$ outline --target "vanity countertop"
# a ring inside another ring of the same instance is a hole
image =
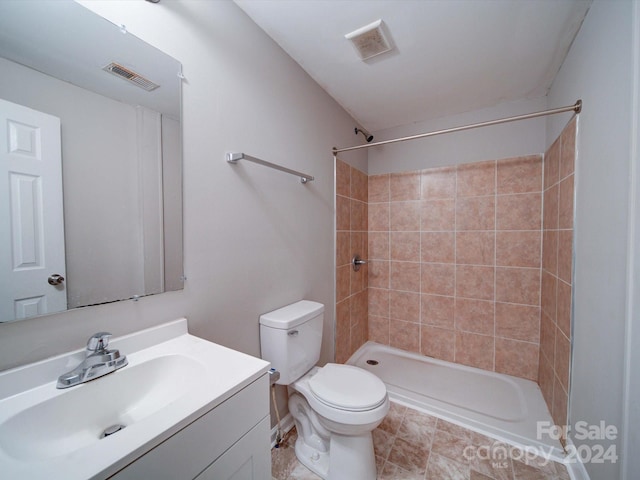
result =
[[[77,365],[84,356],[84,349],[0,373],[0,470],[4,478],[55,479],[104,479],[115,473],[232,396],[269,371],[268,362],[207,341],[189,334],[187,328],[187,319],[178,320],[112,340],[108,348],[116,348],[129,359],[127,366],[105,376],[80,385],[65,389],[56,389],[57,377]],[[125,428],[107,438],[99,438],[105,429],[116,424],[124,424]]]

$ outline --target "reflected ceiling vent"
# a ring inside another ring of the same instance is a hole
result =
[[[351,41],[363,61],[378,55],[389,51],[393,48],[391,43],[384,32],[381,19],[358,29],[346,35],[345,38]]]
[[[147,91],[152,91],[160,86],[137,73],[119,64],[113,62],[103,68],[103,70],[130,82]]]

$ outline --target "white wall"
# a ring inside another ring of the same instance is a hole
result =
[[[369,175],[406,171],[527,155],[545,152],[545,118],[527,120],[487,127],[375,147],[369,148],[368,171]],[[374,142],[407,136],[545,110],[547,108],[546,97],[499,104],[493,107],[425,122],[417,123],[375,132]],[[549,105],[555,107],[561,105]]]
[[[592,6],[576,39],[549,93],[549,104],[572,102],[577,96],[584,100],[584,108],[579,118],[578,154],[576,173],[575,272],[572,378],[569,405],[571,422],[582,421],[597,425],[601,420],[620,429],[621,434],[615,442],[618,454],[623,454],[622,436],[628,432],[637,432],[640,427],[637,414],[633,423],[626,424],[623,397],[625,386],[625,348],[640,348],[636,341],[627,345],[625,339],[628,316],[628,265],[629,247],[638,248],[628,243],[629,201],[629,186],[632,162],[636,161],[632,147],[632,115],[637,118],[637,91],[634,97],[633,84],[634,65],[637,61],[637,40],[632,31],[638,27],[638,15],[634,15],[635,1],[596,1]],[[617,463],[587,464],[586,468],[592,479],[621,478],[621,462],[628,460],[623,457]],[[567,117],[548,118],[547,138],[549,142],[556,138]],[[603,444],[607,449],[609,442],[600,440],[584,441],[574,440],[577,444]],[[635,447],[629,450],[630,456],[637,457],[638,447],[636,434]],[[638,478],[638,470],[634,470],[625,478]],[[637,468],[639,459],[628,458]]]
[[[76,310],[62,314],[0,326],[0,369],[45,357],[69,349],[83,347],[89,335],[103,329],[119,335],[186,315],[192,333],[250,354],[259,355],[258,315],[305,297],[327,304],[322,360],[333,358],[334,252],[334,185],[332,147],[352,141],[354,121],[233,3],[225,1],[159,2],[106,0],[83,2],[182,62],[185,79],[183,95],[184,133],[185,289],[131,301]],[[315,175],[316,180],[303,186],[296,177],[253,164],[230,165],[223,160],[226,151],[241,151]]]
[[[137,155],[136,126],[136,110],[131,106],[99,95],[4,59],[0,59],[0,97],[61,118],[64,205],[65,213],[66,284],[69,307],[98,303],[119,298],[129,298],[133,292],[141,293],[145,290],[142,268],[140,214],[137,201],[138,171],[135,167]]]

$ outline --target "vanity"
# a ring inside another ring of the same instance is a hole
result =
[[[199,479],[267,480],[271,478],[269,396],[269,363],[262,360],[201,339],[188,333],[186,319],[178,320],[115,339],[109,344],[128,357],[128,365],[104,376],[70,388],[56,389],[57,378],[80,363],[86,355],[84,349],[55,357],[0,373],[0,470],[4,478],[84,480],[89,479]]]

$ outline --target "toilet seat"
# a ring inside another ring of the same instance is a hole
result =
[[[365,370],[348,365],[328,363],[308,380],[309,389],[313,396],[320,402],[332,408],[354,412],[362,412],[377,408],[387,400],[387,390],[385,384],[375,375]]]

